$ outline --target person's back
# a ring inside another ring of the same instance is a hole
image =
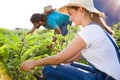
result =
[[[49,6],[44,7],[44,12],[47,16],[47,20],[45,25],[44,26],[45,28],[50,29],[54,29],[55,31],[55,33],[60,34],[60,32],[63,36],[67,35],[68,32],[67,27],[68,23],[70,26],[72,23],[73,22],[69,21],[69,16],[65,14],[59,13],[61,12],[56,11],[56,9],[53,9],[51,5],[47,5]]]
[[[55,11],[51,12],[51,13],[47,15],[47,25],[49,25],[53,28],[51,29],[55,29],[57,26],[61,27],[64,23],[69,22],[69,16],[58,12],[56,11]]]

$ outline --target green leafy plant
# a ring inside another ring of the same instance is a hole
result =
[[[37,67],[32,70],[30,74],[30,72],[25,72],[20,70],[20,67],[21,63],[27,60],[38,59],[48,56],[53,55],[58,53],[62,50],[71,42],[75,35],[80,29],[79,27],[72,27],[68,25],[68,29],[69,31],[68,35],[64,36],[60,35],[54,35],[51,29],[50,31],[43,29],[45,30],[38,30],[31,35],[26,36],[27,29],[26,31],[20,30],[21,31],[16,30],[14,31],[8,30],[1,28],[0,29],[0,62],[2,62],[7,73],[11,78],[13,80],[35,80],[33,73],[36,73],[41,74],[41,69],[42,71],[43,66],[41,67]],[[120,23],[113,25],[114,32],[115,30],[115,34],[114,36],[118,44],[118,45],[120,49],[120,31],[118,27],[120,27]],[[56,43],[52,42],[53,36],[55,36],[57,39]],[[49,45],[51,44],[52,44],[52,48],[47,48],[45,47]],[[21,40],[25,35],[25,40],[23,43]],[[83,60],[81,62],[85,63],[87,62]]]
[[[25,72],[20,70],[20,66],[23,61],[28,60],[41,58],[52,55],[56,54],[61,51],[64,47],[66,47],[69,42],[71,42],[71,41],[75,34],[75,31],[74,33],[69,25],[69,31],[68,35],[63,37],[62,35],[57,35],[54,37],[57,37],[57,41],[55,43],[53,42],[52,41],[54,35],[53,32],[54,31],[40,30],[42,31],[37,30],[34,34],[30,35],[25,35],[26,32],[22,32],[24,33],[18,31],[18,34],[17,31],[11,31],[2,29],[1,33],[0,34],[0,52],[0,60],[3,64],[4,65],[6,70],[8,74],[11,78],[13,80],[35,80],[34,76],[33,75],[34,72],[40,74],[43,67],[37,67],[30,72]],[[53,44],[52,48],[49,49],[45,47],[51,44]],[[26,36],[24,41],[22,43],[21,39],[25,36]],[[61,41],[66,40],[64,43]]]
[[[114,25],[113,24],[113,29],[115,33],[114,36],[115,40],[116,39],[119,49],[120,49],[120,22],[118,23]]]

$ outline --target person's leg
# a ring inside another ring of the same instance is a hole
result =
[[[75,62],[74,62],[69,65],[80,68],[93,73],[96,73],[96,71],[92,66],[81,63]]]
[[[43,70],[43,74],[46,80],[96,80],[95,77],[96,76],[92,73],[79,68],[77,68],[73,66],[64,64],[65,65],[58,65],[55,67],[54,67],[50,65],[45,66]]]
[[[63,36],[67,35],[68,33],[68,31],[67,26],[70,25],[70,27],[72,23],[73,22],[69,21],[65,23],[60,26],[60,30],[61,30]]]
[[[94,74],[96,74],[96,76],[97,80],[116,80],[114,79],[110,76],[106,75],[105,73],[93,68],[92,66],[80,63],[74,62],[69,65],[80,68],[91,72]]]
[[[66,26],[68,25],[64,24],[60,27],[60,29],[63,36],[64,36],[68,34],[68,31]]]

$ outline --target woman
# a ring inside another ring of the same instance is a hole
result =
[[[52,6],[50,5],[46,6],[44,8],[44,13],[42,14],[36,13],[31,16],[30,20],[34,26],[27,34],[31,34],[37,29],[41,26],[42,26],[47,29],[50,30],[54,30],[54,33],[57,34],[62,34],[62,36],[66,36],[68,33],[67,26],[72,24],[71,20],[70,22],[69,20],[69,16],[61,13],[52,8]],[[53,41],[54,43],[56,40],[56,38],[54,38]]]
[[[78,32],[73,40],[64,50],[59,53],[55,55],[51,56],[41,59],[29,61],[24,62],[21,66],[21,69],[28,71],[33,68],[37,66],[45,66],[43,70],[43,74],[46,80],[120,80],[120,64],[118,59],[117,54],[113,45],[107,35],[108,35],[114,40],[112,36],[110,35],[113,35],[113,31],[108,27],[102,18],[105,15],[99,11],[95,8],[93,4],[93,0],[71,0],[70,3],[60,8],[60,11],[64,11],[68,13],[69,13],[71,21],[73,21],[77,26],[80,25],[84,28],[79,32]],[[74,63],[74,61],[81,58],[82,57],[83,57],[88,61],[90,65],[87,65],[79,63]],[[69,64],[60,64],[62,63],[71,63]]]

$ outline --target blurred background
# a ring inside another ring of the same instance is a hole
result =
[[[103,12],[104,12],[107,17],[106,20],[109,25],[112,26],[112,25],[117,23],[120,22],[120,9],[119,11],[120,7],[120,0],[94,0],[95,6],[97,9]]]
[[[68,0],[63,0],[65,1],[61,0],[57,1],[58,0],[0,0],[0,28],[11,29],[21,28],[30,29],[32,28],[32,25],[29,19],[30,19],[31,15],[34,13],[42,13],[43,11],[44,6],[48,5],[52,5],[54,9],[55,8],[58,8],[68,3],[70,1]],[[94,0],[95,6],[97,9],[105,13],[107,17],[106,20],[109,25],[109,26],[113,26],[112,25],[117,23],[120,22],[120,0]]]

